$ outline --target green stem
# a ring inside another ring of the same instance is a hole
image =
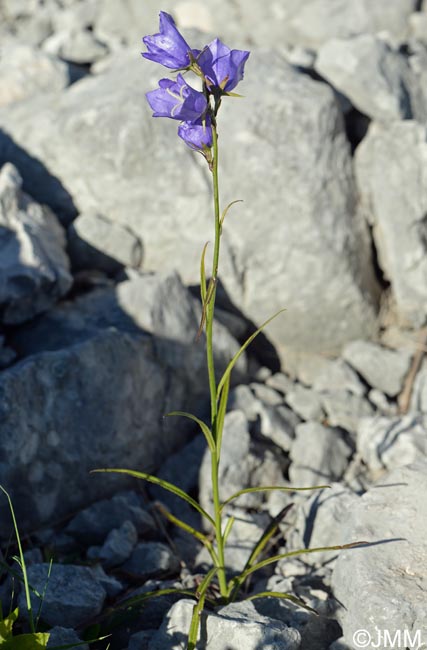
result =
[[[212,432],[215,442],[218,440],[217,421],[218,412],[217,401],[217,390],[215,374],[213,348],[213,327],[218,271],[221,232],[218,175],[218,142],[216,125],[212,123],[213,143],[213,151],[212,172],[215,227],[215,238],[212,271],[213,290],[206,311],[206,332],[207,360],[211,405],[211,416]],[[212,491],[214,508],[215,534],[219,564],[218,571],[218,578],[221,596],[227,596],[227,584],[225,571],[224,542],[222,530],[221,501],[220,503],[218,472],[220,450],[216,448],[211,453]]]

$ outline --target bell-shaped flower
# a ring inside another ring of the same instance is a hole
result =
[[[147,36],[142,39],[147,48],[148,52],[141,54],[145,58],[161,64],[166,67],[177,70],[178,69],[187,68],[190,64],[190,53],[197,55],[199,51],[193,51],[178,30],[172,16],[165,12],[160,11],[160,32],[151,36]]]
[[[197,62],[209,84],[225,92],[229,92],[243,79],[244,73],[244,66],[251,52],[239,50],[231,50],[217,38],[204,48],[198,57]]]
[[[207,101],[203,93],[197,91],[186,83],[182,75],[178,74],[177,80],[173,81],[167,78],[159,80],[159,88],[146,94],[148,102],[153,111],[153,117],[167,117],[181,121],[194,122],[201,118],[207,108]]]
[[[207,120],[200,120],[196,123],[184,122],[178,126],[178,134],[191,149],[198,151],[203,151],[207,148],[212,147],[212,128]]]

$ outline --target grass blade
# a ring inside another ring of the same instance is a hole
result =
[[[195,416],[193,414],[181,411],[172,411],[174,412],[167,413],[165,417],[176,416],[181,416],[191,420],[197,423],[205,437],[208,445],[211,452],[214,452],[216,448],[215,442],[211,431],[207,425],[201,420]]]
[[[241,490],[235,493],[225,501],[221,504],[221,510],[232,501],[242,495],[255,492],[282,491],[286,491],[290,492],[299,491],[318,490],[321,489],[330,488],[330,485],[320,485],[320,486],[297,488],[293,487],[265,486],[246,488]]]
[[[8,501],[12,519],[19,552],[20,563],[22,572],[22,576],[24,584],[25,598],[31,632],[35,634],[35,628],[30,595],[30,591],[27,574],[25,560],[23,553],[22,546],[16,519],[11,499],[9,494],[1,484],[0,489],[5,495]]]
[[[235,200],[229,203],[223,211],[221,216],[220,219],[220,228],[222,229],[223,224],[226,216],[230,208],[234,205],[240,202],[243,202],[243,200],[239,199],[237,200]]]
[[[230,382],[230,374],[224,383],[223,389],[221,394],[217,416],[217,422],[216,426],[217,436],[216,445],[218,453],[217,455],[219,464],[222,443],[222,439],[224,426],[224,422],[227,406],[229,392]]]
[[[254,595],[248,597],[243,600],[252,600],[271,597],[274,598],[288,600],[301,607],[317,615],[319,615],[317,611],[309,606],[303,601],[297,597],[291,594],[279,592],[261,592]]]
[[[200,620],[206,598],[207,590],[215,575],[218,569],[214,568],[208,572],[198,588],[197,594],[199,599],[193,609],[193,613],[190,626],[188,641],[187,650],[195,650],[200,624]]]
[[[213,519],[195,500],[179,487],[164,480],[147,473],[121,468],[101,468],[99,469],[91,470],[91,473],[114,473],[125,474],[140,479],[145,480],[161,487],[166,490],[171,492],[185,501],[201,514],[204,517],[215,527],[215,523]]]
[[[238,351],[234,356],[228,365],[218,385],[217,394],[217,399],[219,399],[224,385],[241,355],[250,344],[263,330],[269,323],[286,310],[285,309],[281,309],[272,316],[261,325],[244,343]]]
[[[231,516],[228,520],[224,530],[223,537],[223,541],[224,547],[226,543],[229,535],[231,531],[233,525],[235,521],[235,517]]]
[[[200,279],[201,299],[203,305],[206,300],[207,287],[206,282],[205,259],[206,252],[209,242],[206,242],[203,248],[200,265]]]

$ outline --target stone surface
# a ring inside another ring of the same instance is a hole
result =
[[[353,452],[351,445],[347,442],[341,430],[325,427],[315,422],[307,422],[296,426],[296,436],[290,451],[291,465],[289,471],[289,477],[292,485],[300,487],[308,487],[337,481],[341,479],[346,469]]]
[[[88,549],[87,555],[89,559],[93,559],[100,560],[105,568],[110,568],[118,566],[122,564],[129,559],[136,544],[138,539],[138,533],[132,521],[126,520],[121,527],[112,529],[107,536],[104,543],[101,547],[92,547]]]
[[[427,158],[426,127],[413,121],[403,121],[384,125],[372,123],[366,137],[357,149],[355,159],[357,179],[364,212],[373,229],[373,236],[378,255],[378,260],[385,277],[391,284],[400,319],[419,327],[424,323],[427,313],[427,261],[426,252],[427,248],[425,215],[427,211],[427,175],[425,162]],[[384,176],[391,182],[384,183]]]
[[[49,626],[75,627],[79,626],[90,618],[99,614],[101,610],[107,593],[94,577],[90,568],[81,566],[53,564],[49,575],[50,564],[39,564],[29,566],[27,571],[29,583],[39,594],[43,594],[45,588],[41,613],[41,617]],[[31,592],[31,599],[33,611],[37,611],[40,604],[40,597]],[[22,612],[26,611],[25,600],[25,595],[22,590],[19,597],[19,608]]]
[[[402,54],[392,49],[383,41],[373,35],[364,34],[350,39],[333,39],[324,44],[319,50],[315,65],[316,71],[349,99],[358,110],[373,119],[381,121],[416,118],[423,122],[426,118],[427,106],[423,105],[422,96],[415,74]]]
[[[304,420],[322,420],[324,417],[321,400],[317,393],[299,384],[295,384],[294,388],[287,393],[286,397],[286,401],[293,411]]]
[[[131,522],[139,535],[146,537],[152,535],[156,532],[156,525],[154,520],[148,512],[143,508],[141,499],[136,492],[129,491],[116,494],[110,499],[101,500],[82,510],[70,520],[65,531],[81,543],[89,545],[103,544],[111,530],[121,528],[125,522]]]
[[[71,650],[89,650],[89,646],[86,644],[82,644],[82,641],[73,629],[57,626],[49,630],[49,639],[47,648],[53,648],[59,646],[67,646]],[[76,643],[76,645],[72,647],[71,643]]]
[[[108,47],[93,34],[93,32],[87,29],[65,31],[58,31],[43,42],[43,50],[52,55],[67,61],[81,65],[93,63],[105,57],[108,53]]]
[[[211,650],[239,650],[243,648],[247,650],[255,650],[259,648],[266,650],[299,650],[301,638],[299,632],[274,619],[269,618],[258,613],[253,603],[248,601],[243,603],[237,603],[221,608],[214,613],[202,614],[201,625],[202,639],[207,639]],[[187,644],[186,640],[191,619],[194,601],[183,599],[173,606],[167,615],[160,629],[150,641],[149,650],[184,650]],[[196,647],[201,649],[200,641]]]
[[[68,250],[72,264],[75,269],[97,269],[112,274],[118,271],[124,266],[135,268],[141,268],[143,256],[143,248],[141,240],[129,229],[113,222],[96,213],[86,213],[79,216],[71,225],[68,230]]]
[[[426,434],[427,420],[426,416],[409,414],[405,416],[371,418],[362,419],[359,425],[357,435],[357,450],[369,468],[374,472],[379,473],[409,464],[427,455],[427,438]]]
[[[356,433],[357,427],[360,419],[364,417],[372,416],[374,412],[372,405],[365,398],[345,390],[338,390],[329,392],[325,391],[319,394],[323,408],[326,414],[326,418],[329,425],[340,427],[351,433]]]
[[[338,545],[344,543],[344,523],[349,513],[355,506],[359,499],[351,490],[337,483],[333,483],[330,488],[316,492],[297,507],[295,525],[287,539],[286,551]],[[327,563],[329,567],[338,555],[338,551],[322,551],[310,554],[305,554],[301,556],[307,565],[318,566]],[[278,569],[280,573],[282,566],[286,566],[286,559],[279,561]],[[361,538],[345,539],[346,542],[357,541]]]
[[[427,463],[425,459],[411,465],[396,469],[374,486],[353,505],[343,531],[345,541],[366,540],[369,545],[356,549],[343,551],[338,558],[333,575],[333,587],[336,598],[343,604],[340,615],[345,641],[352,647],[353,634],[360,629],[366,629],[376,643],[378,630],[389,630],[392,639],[396,630],[420,631],[424,640],[426,631],[425,616],[425,606],[427,590],[427,578],[425,570],[425,560],[427,553],[425,523],[427,519],[427,502],[425,498],[427,487]]]
[[[179,573],[180,569],[180,562],[167,545],[157,542],[142,542],[136,545],[136,546],[128,560],[121,566],[121,570],[143,581],[154,579],[165,578]]]
[[[388,349],[371,342],[363,341],[354,341],[345,346],[342,355],[347,362],[360,374],[371,387],[376,388],[382,391],[390,397],[395,397],[402,391],[405,378],[409,370],[412,357],[412,354],[406,350],[400,350],[400,351]]]
[[[52,212],[48,208],[40,206],[21,190],[21,178],[15,167],[7,163],[0,172],[0,320],[6,324],[20,323],[47,309],[57,300],[67,292],[73,282],[69,273],[69,263],[65,251],[65,237],[62,229]]]
[[[370,245],[362,222],[357,216],[351,157],[342,118],[331,89],[294,70],[276,52],[251,52],[251,69],[242,88],[246,101],[225,103],[221,127],[224,141],[221,172],[224,195],[245,199],[244,213],[228,220],[223,246],[221,279],[232,301],[250,318],[259,323],[285,304],[288,312],[269,325],[268,336],[277,343],[315,349],[338,348],[347,340],[372,335],[376,328],[376,283],[373,272]],[[13,113],[0,110],[0,126],[5,132],[0,139],[0,159],[13,159],[22,171],[25,182],[36,198],[52,205],[66,223],[78,212],[96,209],[113,222],[125,224],[144,240],[146,269],[178,267],[186,283],[198,283],[199,256],[211,223],[205,188],[207,170],[193,158],[193,154],[174,136],[176,125],[152,120],[143,94],[157,82],[157,69],[129,53],[117,57],[106,73],[76,83],[56,104],[48,100],[21,104]],[[317,323],[316,329],[301,327],[303,313]],[[239,149],[241,165],[235,168],[235,149]],[[264,259],[274,260],[274,268],[266,269]],[[130,107],[123,121],[123,105]],[[31,126],[38,119],[37,133]],[[277,229],[278,218],[283,227]]]
[[[427,364],[425,360],[416,376],[413,387],[410,403],[410,411],[414,413],[427,413]]]
[[[0,106],[4,106],[30,97],[37,94],[49,92],[59,92],[70,84],[70,76],[68,67],[64,62],[37,49],[28,45],[21,44],[11,45],[3,46],[0,56]]]

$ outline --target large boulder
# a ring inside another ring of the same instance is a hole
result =
[[[386,125],[375,123],[371,124],[368,134],[356,151],[356,173],[364,211],[371,225],[379,262],[385,277],[391,284],[400,319],[416,326],[424,324],[427,314],[427,227],[426,223],[427,203],[427,176],[425,163],[427,155],[426,126],[409,120],[392,122]]]
[[[0,321],[5,324],[21,323],[52,306],[71,286],[72,280],[69,270],[69,263],[65,250],[65,233],[51,210],[38,204],[21,190],[22,179],[14,166],[7,163],[0,172]]]
[[[372,336],[376,326],[376,290],[369,240],[357,212],[350,152],[340,111],[330,88],[295,71],[276,52],[252,52],[244,86],[245,100],[224,100],[224,114],[220,116],[222,201],[244,198],[244,207],[235,207],[226,220],[220,276],[231,300],[257,323],[284,306],[288,313],[271,325],[269,331],[277,344],[332,351],[348,340]],[[79,211],[97,209],[107,218],[127,226],[144,242],[146,269],[179,268],[186,283],[197,284],[200,253],[206,239],[212,236],[212,211],[206,187],[210,182],[206,165],[178,140],[173,121],[152,120],[143,93],[156,85],[159,72],[150,62],[123,55],[103,75],[78,82],[56,102],[51,98],[18,106],[14,112],[0,110],[0,159],[14,159],[33,195],[54,207],[66,223]],[[37,118],[38,130],[32,127]]]

